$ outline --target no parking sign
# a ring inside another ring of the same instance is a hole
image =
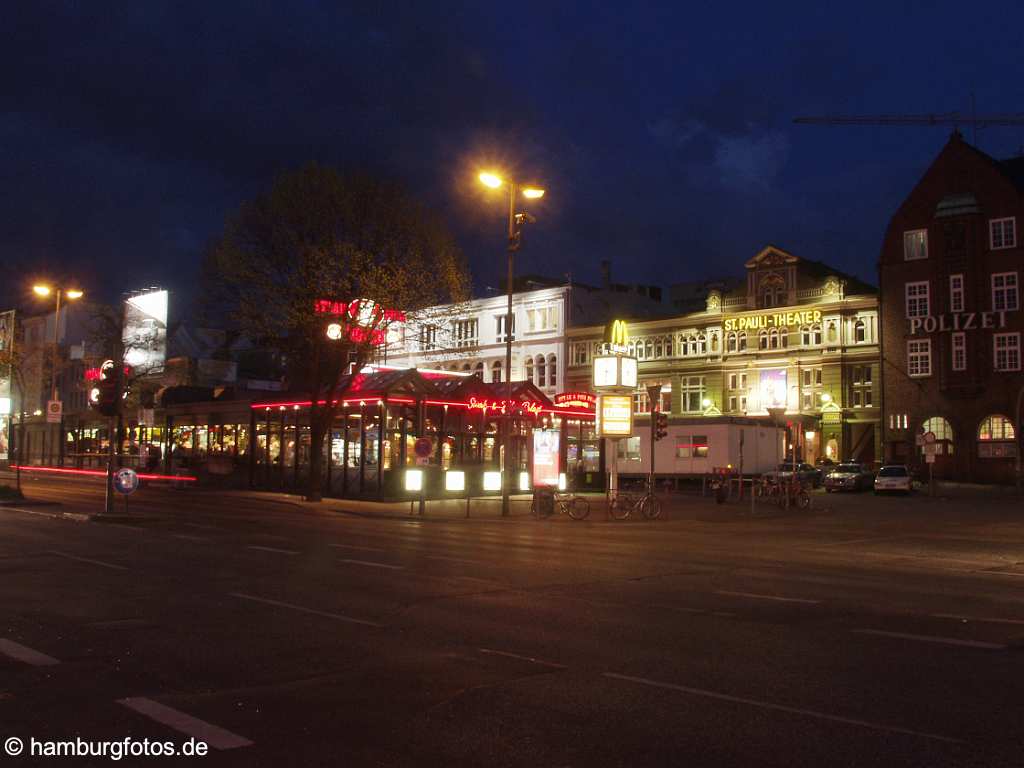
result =
[[[137,474],[132,468],[121,468],[114,474],[113,481],[114,489],[118,492],[124,495],[129,495],[138,489],[139,479]]]

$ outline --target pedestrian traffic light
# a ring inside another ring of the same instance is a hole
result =
[[[667,436],[668,432],[668,415],[660,411],[655,413],[655,440],[659,440]]]

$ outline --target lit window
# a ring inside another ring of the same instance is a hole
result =
[[[906,314],[907,318],[919,317],[925,317],[930,314],[929,287],[929,281],[921,281],[919,282],[909,282],[905,284],[906,307]]]
[[[536,378],[536,382],[537,386],[542,388],[546,386],[546,363],[545,358],[540,354],[536,359],[536,369],[537,373]]]
[[[505,331],[507,317],[506,313],[501,315],[495,316],[496,336],[496,341],[499,343],[503,343],[507,342]],[[511,337],[514,342],[516,333],[516,321],[515,314],[512,315],[511,330]]]
[[[931,375],[931,339],[924,340],[908,340],[907,345],[908,354],[907,361],[907,367],[908,375],[912,377],[925,377]]]
[[[1006,417],[1000,414],[996,414],[985,418],[980,424],[978,434],[978,440],[984,441],[1015,440],[1015,431],[1012,422]]]
[[[928,241],[926,229],[918,229],[904,232],[904,259],[908,261],[911,260],[926,259],[928,255]]]
[[[967,366],[966,335],[964,332],[956,332],[952,334],[952,369],[955,371],[965,371]]]
[[[553,354],[548,356],[548,386],[554,388],[557,384],[557,377],[556,373],[557,365],[557,357]]]
[[[854,324],[854,343],[864,343],[867,339],[867,324],[863,318],[858,318]]]
[[[695,413],[703,410],[702,402],[705,396],[705,378],[701,376],[684,376],[681,380],[681,407],[683,412]]]
[[[962,274],[950,275],[950,311],[954,313],[960,313],[964,311],[964,279]]]
[[[1000,333],[994,334],[994,366],[996,371],[1021,371],[1020,332],[1012,333]]]
[[[939,447],[939,452],[948,455],[953,455],[953,431],[949,421],[942,417],[936,416],[925,420],[922,425],[921,429],[922,433],[932,432],[935,437],[935,442]],[[923,453],[923,446],[921,450]]]
[[[992,303],[993,311],[1014,311],[1019,308],[1018,287],[1018,272],[1013,272],[992,274],[991,278],[992,290]]]
[[[1015,229],[1015,217],[995,219],[989,220],[990,232],[990,248],[994,250],[999,249],[1012,248],[1016,246]]]
[[[492,382],[496,383],[500,383],[502,380],[502,373],[503,367],[501,361],[495,361],[492,365]]]

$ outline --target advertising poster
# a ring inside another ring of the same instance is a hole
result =
[[[125,351],[124,362],[133,369],[133,375],[139,376],[163,371],[166,354],[168,295],[167,290],[158,290],[130,297],[126,300],[123,337]]]
[[[0,461],[9,461],[9,451],[11,427],[12,391],[9,366],[0,364]],[[10,352],[13,348],[15,324],[15,313],[13,310],[0,313],[0,353]]]
[[[534,449],[533,464],[533,486],[558,486],[560,467],[559,463],[560,455],[560,432],[556,430],[536,429],[533,434]]]
[[[760,375],[759,389],[762,408],[787,407],[787,373],[785,369],[761,370]]]
[[[601,437],[612,437],[631,436],[632,432],[633,399],[631,395],[600,395],[598,402],[598,429]]]

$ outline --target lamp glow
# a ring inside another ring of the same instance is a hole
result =
[[[831,402],[832,398],[829,393],[822,393],[820,397],[822,403],[825,404]]]
[[[527,187],[522,190],[524,197],[531,199],[538,199],[544,196],[545,190],[538,188],[531,187]]]
[[[485,471],[483,474],[483,489],[486,491],[500,491],[502,482],[501,477],[501,472],[495,471]]]
[[[488,172],[481,172],[478,178],[482,183],[491,188],[498,188],[503,185],[503,180],[498,175]]]
[[[65,292],[65,297],[70,300],[80,299],[84,294],[83,291],[76,289],[70,289]]]
[[[405,472],[405,490],[408,492],[418,492],[423,490],[423,470],[417,469],[407,469]]]
[[[707,408],[711,406],[712,402],[709,398],[704,398],[702,401],[702,407]]]
[[[524,471],[519,473],[519,490],[523,492],[528,492],[530,489],[530,478],[529,473]]]
[[[43,297],[48,296],[51,292],[51,287],[44,285],[34,285],[33,290],[36,294]]]
[[[465,491],[465,471],[450,470],[445,473],[445,487],[446,491]]]
[[[567,478],[565,472],[559,474],[558,483],[558,489],[561,491],[565,491],[567,488]]]

